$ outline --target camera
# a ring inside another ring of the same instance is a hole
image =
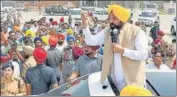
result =
[[[65,50],[69,50],[73,48],[70,46],[69,46],[65,48]]]

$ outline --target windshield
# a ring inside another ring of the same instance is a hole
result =
[[[141,12],[143,13],[139,16],[146,17],[154,17],[154,13],[150,12]]]
[[[156,8],[156,6],[154,5],[146,5],[146,8]]]
[[[50,92],[43,94],[41,95],[48,96],[62,96],[64,95],[65,97],[65,94],[68,94],[72,96],[90,96],[89,92],[88,83],[88,76],[89,74],[86,75],[81,77],[80,77],[73,81],[71,84],[67,83],[63,85],[62,85],[58,88],[50,91]],[[83,90],[85,91],[82,91]],[[80,92],[81,91],[83,92]]]
[[[72,10],[71,13],[71,15],[80,15],[81,13],[81,11],[79,10]]]

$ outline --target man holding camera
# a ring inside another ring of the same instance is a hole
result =
[[[103,65],[101,76],[101,82],[103,83],[106,78],[111,71],[111,76],[115,84],[119,91],[121,91],[125,86],[130,85],[135,85],[143,87],[145,86],[145,78],[146,80],[145,71],[145,60],[147,59],[148,55],[148,40],[146,35],[144,31],[141,30],[141,28],[135,26],[129,23],[128,22],[131,16],[129,10],[118,5],[110,5],[108,9],[108,15],[109,23],[111,27],[107,29],[107,28],[95,35],[91,35],[88,24],[89,24],[88,17],[88,15],[84,14],[82,14],[83,29],[83,33],[85,36],[85,41],[91,43],[88,45],[100,45],[104,44],[104,51],[103,62],[102,67]],[[113,31],[117,30],[119,34],[116,35],[117,41],[115,42],[111,42],[112,37],[111,34]]]
[[[79,57],[79,58],[76,62],[74,67],[73,68],[71,75],[67,78],[67,81],[71,82],[73,80],[78,77],[79,77],[89,74],[96,72],[101,71],[102,63],[102,56],[97,53],[98,50],[100,46],[99,45],[95,46],[89,45],[87,45],[91,43],[86,43],[86,45],[84,45],[85,54]]]

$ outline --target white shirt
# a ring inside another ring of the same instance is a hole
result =
[[[20,67],[18,63],[14,61],[12,61],[12,65],[14,66],[14,71],[13,76],[16,77],[20,77]]]
[[[135,46],[136,50],[133,50],[126,48],[125,49],[123,56],[130,58],[128,59],[137,60],[146,60],[148,57],[148,40],[146,35],[144,31],[140,30],[140,31],[137,36],[135,40]],[[116,84],[120,92],[121,89],[122,90],[123,87],[125,87],[126,83],[124,76],[122,65],[120,53],[115,53],[114,56],[114,70],[117,72],[113,75],[115,75]],[[83,29],[83,32],[85,36],[85,42],[90,45],[100,45],[104,44],[105,32],[108,32],[109,30],[109,28],[106,28],[97,34],[95,35],[91,35],[89,28],[85,28],[87,29]],[[132,64],[128,64],[126,65],[130,65]]]
[[[163,64],[161,64],[159,69],[158,69],[154,63],[149,63],[151,64],[147,64],[146,67],[148,69],[152,69],[161,70],[166,70],[164,71],[168,70],[171,70],[167,65]]]

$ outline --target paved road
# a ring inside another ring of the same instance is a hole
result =
[[[165,33],[164,40],[168,42],[169,43],[171,43],[171,40],[177,37],[173,35],[171,35],[170,31],[171,25],[171,21],[174,19],[175,15],[160,15],[160,29],[164,31]],[[27,21],[31,19],[31,18],[36,19],[38,19],[44,16],[48,17],[46,18],[49,19],[50,17],[55,18],[53,19],[59,22],[61,16],[51,16],[43,14],[44,15],[39,15],[39,12],[23,12],[22,14],[25,21]],[[137,19],[138,17],[138,14],[134,14],[133,21],[134,19],[134,23]],[[65,20],[66,23],[68,20],[68,16],[64,16]],[[148,32],[150,31],[150,27],[147,28]]]

